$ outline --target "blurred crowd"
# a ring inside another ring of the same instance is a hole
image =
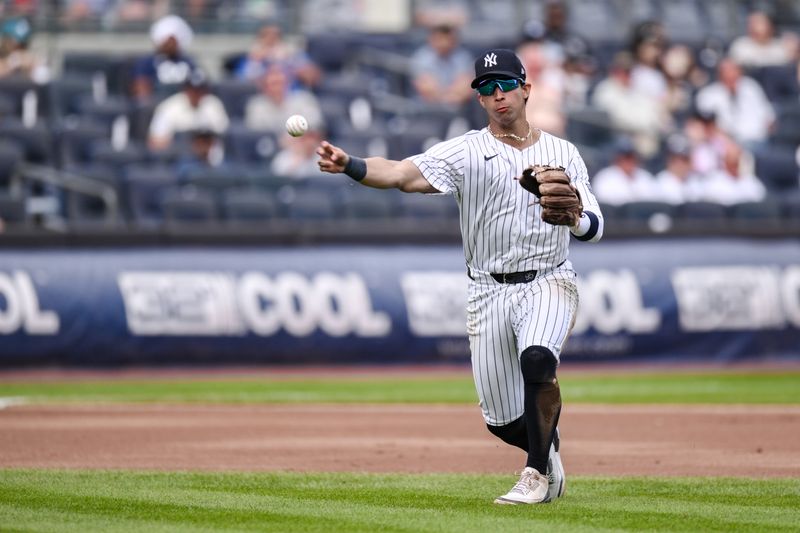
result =
[[[150,54],[127,58],[90,54],[65,60],[60,76],[29,47],[34,34],[29,16],[6,16],[0,25],[0,218],[12,219],[13,197],[23,197],[24,210],[64,216],[92,215],[92,208],[69,203],[50,179],[26,189],[19,178],[19,163],[46,165],[112,187],[122,198],[123,217],[137,221],[146,213],[157,221],[163,198],[189,198],[205,187],[213,192],[210,211],[225,212],[214,197],[227,183],[238,192],[260,186],[271,194],[268,181],[317,176],[315,146],[324,137],[357,154],[404,158],[454,134],[486,125],[470,85],[475,55],[488,46],[514,47],[525,65],[532,88],[526,111],[531,124],[576,143],[584,156],[598,200],[611,210],[633,203],[683,204],[710,203],[728,206],[769,201],[800,206],[800,44],[795,27],[778,27],[769,4],[747,6],[746,32],[726,42],[707,40],[686,42],[673,38],[659,19],[638,21],[623,40],[593,40],[572,23],[570,9],[581,9],[582,2],[544,1],[541,16],[525,22],[519,32],[495,43],[464,39],[470,13],[451,8],[416,11],[414,32],[395,36],[330,33],[300,38],[285,35],[282,24],[268,21],[255,31],[250,48],[225,58],[219,78],[213,80],[191,53],[196,30],[187,22],[204,9],[219,8],[214,2],[185,2],[183,16],[171,12],[167,2],[69,1],[61,16],[75,22],[113,9],[114,16],[134,20],[156,20],[149,26]],[[284,131],[285,119],[294,114],[304,114],[311,128],[302,138],[290,138]],[[275,216],[299,195],[277,193],[263,216]],[[49,197],[54,201],[29,202],[30,196]],[[19,15],[28,3],[19,2]]]

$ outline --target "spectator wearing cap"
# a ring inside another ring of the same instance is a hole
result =
[[[613,59],[608,76],[598,84],[593,94],[592,102],[595,107],[608,113],[613,127],[632,138],[638,152],[645,157],[651,157],[659,151],[661,134],[669,130],[671,126],[671,121],[663,102],[649,94],[639,91],[633,86],[631,76],[634,60],[629,52],[619,52]]]
[[[639,165],[639,158],[633,143],[627,137],[617,141],[614,159],[611,165],[602,169],[597,173],[592,181],[592,185],[598,202],[616,206],[639,201],[660,201],[660,191],[653,175]]]
[[[140,59],[134,67],[131,91],[134,98],[140,101],[147,101],[155,94],[162,94],[175,87],[180,87],[195,69],[195,61],[185,53],[193,38],[193,32],[187,23],[180,17],[173,15],[168,15],[155,22],[151,27],[150,36],[155,48],[153,53]]]
[[[472,78],[473,59],[468,51],[461,46],[458,30],[454,24],[446,22],[440,22],[429,30],[428,41],[412,55],[410,69],[413,85],[418,97],[429,103],[459,106],[472,98],[473,94],[469,85]]]
[[[666,168],[656,175],[656,180],[660,193],[660,201],[676,205],[688,202],[700,201],[704,195],[704,179],[693,171],[691,161],[691,145],[688,138],[676,134],[667,139],[667,157]]]
[[[741,67],[731,58],[724,58],[718,66],[716,81],[701,89],[696,95],[696,105],[698,109],[715,114],[718,126],[741,144],[751,147],[756,147],[765,142],[774,124],[776,116],[772,106],[759,84],[751,78],[743,75]]]
[[[148,142],[150,148],[157,151],[169,148],[176,133],[194,130],[201,127],[210,129],[220,134],[227,130],[230,122],[221,100],[210,92],[208,80],[203,71],[195,70],[185,82],[183,90],[167,98],[156,107],[150,126]]]
[[[259,30],[255,41],[247,54],[235,68],[235,76],[240,79],[247,80],[260,80],[272,66],[280,67],[289,79],[292,89],[317,86],[321,78],[321,71],[305,52],[292,45],[283,38],[282,31],[277,23],[271,22],[262,26]]]
[[[766,197],[766,188],[750,169],[747,159],[747,155],[741,147],[734,142],[729,142],[726,146],[722,162],[722,168],[713,172],[708,176],[704,196],[704,200],[727,205],[749,202],[760,202]]]
[[[789,63],[791,59],[791,46],[788,40],[782,40],[776,36],[773,22],[765,12],[755,11],[748,15],[747,24],[747,35],[739,37],[732,42],[729,52],[730,57],[738,64],[745,68],[782,65]]]
[[[271,64],[259,81],[260,93],[251,97],[247,102],[244,115],[246,126],[251,129],[278,132],[284,131],[286,121],[291,115],[298,114],[303,115],[307,120],[311,129],[320,128],[323,123],[322,113],[317,99],[311,92],[304,90],[291,90],[291,81],[283,67],[279,64]]]
[[[205,126],[200,126],[188,132],[189,143],[187,152],[183,154],[178,158],[175,169],[179,182],[186,182],[195,172],[213,169],[220,169],[226,164],[223,144],[218,133],[214,130]]]
[[[29,79],[37,83],[46,83],[50,77],[50,73],[45,61],[29,49],[32,32],[31,26],[27,19],[21,18],[12,18],[3,22],[0,28],[0,78],[12,76],[21,76]]]

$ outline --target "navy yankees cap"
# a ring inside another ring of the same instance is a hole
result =
[[[484,53],[475,60],[475,78],[471,84],[471,88],[477,88],[478,84],[486,79],[501,78],[508,78],[525,80],[526,76],[526,71],[517,55],[512,50],[504,49],[491,49]]]

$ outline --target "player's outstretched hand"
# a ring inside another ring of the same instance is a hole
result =
[[[322,172],[339,173],[343,172],[349,158],[349,155],[340,148],[331,144],[327,141],[322,141],[316,151],[320,158],[317,164]]]

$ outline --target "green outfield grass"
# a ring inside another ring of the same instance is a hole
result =
[[[473,383],[468,375],[453,377],[394,377],[389,372],[385,376],[316,378],[312,379],[201,379],[105,380],[29,382],[0,382],[0,397],[15,397],[30,402],[166,402],[263,403],[326,402],[357,403],[472,403],[477,401]],[[639,373],[580,374],[564,372],[560,378],[564,402],[605,403],[682,403],[800,404],[800,372],[716,372],[682,373],[677,372]]]
[[[533,506],[495,506],[491,499],[509,489],[509,476],[439,475],[290,474],[286,473],[244,474],[34,471],[24,470],[0,470],[0,528],[4,531],[146,532],[175,531],[375,532],[429,532],[634,531],[796,531],[800,520],[800,479],[758,480],[737,479],[571,478],[566,496],[552,504]]]

